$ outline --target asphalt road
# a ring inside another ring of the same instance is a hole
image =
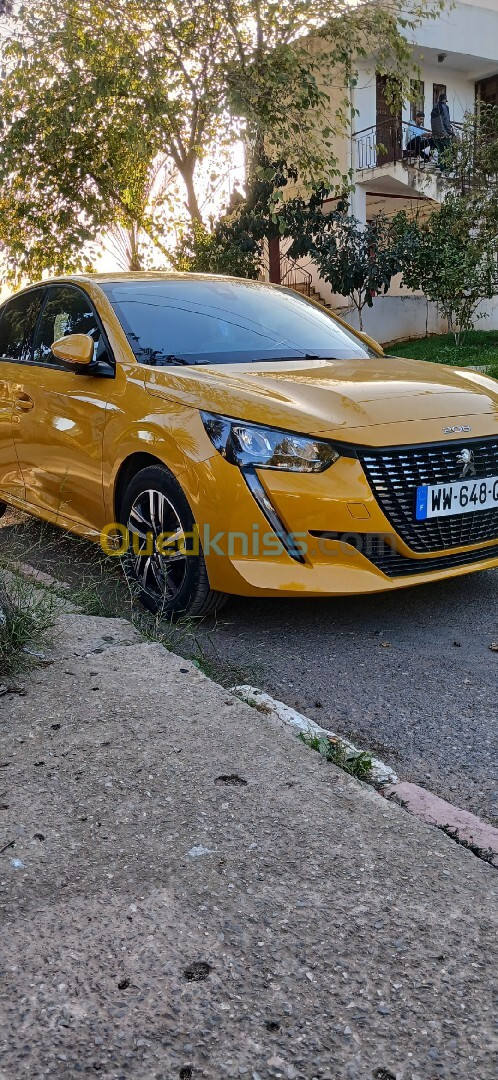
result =
[[[498,819],[497,779],[498,775],[498,654],[488,648],[498,638],[498,574],[488,571],[388,595],[319,601],[233,601],[220,617],[220,626],[201,637],[207,654],[242,669],[240,675],[327,727],[352,738],[359,746],[375,750],[405,779],[423,784],[447,800],[497,823]]]
[[[312,601],[232,599],[215,624],[208,622],[190,630],[167,631],[169,645],[186,656],[200,657],[208,673],[228,684],[246,681],[263,689],[327,727],[353,739],[360,747],[373,749],[405,779],[420,783],[444,798],[497,824],[498,820],[497,776],[498,772],[498,654],[489,648],[498,638],[498,574],[493,570],[391,594]],[[92,613],[127,615],[127,589],[107,584],[100,564],[93,565],[94,550],[34,521],[9,515],[0,521],[0,551],[14,548],[20,558],[78,586],[83,578],[86,590],[91,580],[108,596],[102,612],[93,608]]]

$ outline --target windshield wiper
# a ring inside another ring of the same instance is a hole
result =
[[[277,361],[277,362],[284,361],[309,360],[322,359],[318,354],[305,353],[292,356],[281,356],[259,357],[248,362],[253,363],[257,363]]]
[[[165,366],[174,365],[183,366],[198,366],[201,364],[205,364],[208,362],[201,360],[191,361],[184,357],[173,354],[160,355],[160,354],[148,359],[146,362],[151,366]]]

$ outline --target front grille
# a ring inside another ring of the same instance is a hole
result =
[[[412,559],[400,553],[390,546],[389,540],[384,535],[368,534],[357,534],[353,543],[351,533],[337,533],[312,531],[311,535],[325,539],[339,541],[359,551],[389,578],[413,575],[450,569],[473,564],[498,557],[498,544],[494,544],[482,549],[447,554],[443,556],[424,559]]]
[[[498,557],[498,545],[491,545],[484,549],[453,553],[438,558],[422,559],[411,559],[389,548],[387,544],[380,543],[378,547],[373,544],[368,557],[387,577],[396,577],[445,570],[476,563],[488,559],[492,559]]]
[[[498,476],[498,439],[487,439],[391,449],[369,450],[358,449],[358,455],[368,480],[380,506],[397,533],[412,550],[418,553],[430,552],[481,543],[498,537],[498,507],[423,521],[415,521],[415,500],[417,486],[448,483],[461,479],[462,465],[457,463],[458,454],[465,446],[473,450],[476,475],[468,480]]]

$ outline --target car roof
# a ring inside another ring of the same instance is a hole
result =
[[[24,289],[62,283],[91,283],[95,284],[116,283],[130,281],[178,280],[193,281],[211,281],[242,282],[258,286],[264,286],[271,283],[245,278],[238,278],[234,276],[205,273],[193,273],[170,271],[136,271],[134,272],[79,273],[48,278],[25,285]]]

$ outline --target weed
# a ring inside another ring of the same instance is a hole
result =
[[[194,657],[193,662],[207,677],[228,689],[235,685],[240,685],[255,681],[254,676],[254,669],[247,668],[243,669],[236,665],[219,656],[212,654],[208,656],[199,641],[197,639],[197,645],[200,655]]]
[[[354,750],[340,739],[322,735],[316,735],[310,732],[301,732],[298,737],[310,748],[316,751],[327,760],[335,764],[349,774],[363,781],[371,781],[372,762],[371,757],[367,752]]]
[[[123,615],[129,618],[132,605],[132,599],[119,573],[119,563],[116,567],[116,561],[103,555],[99,559],[94,561],[89,569],[84,564],[80,565],[81,575],[80,582],[76,587],[71,589],[71,601],[79,607],[84,614],[102,617],[116,617]]]
[[[186,653],[186,658],[191,659],[198,651],[196,632],[198,624],[200,620],[186,615],[172,619],[160,614],[154,615],[147,612],[140,606],[135,606],[136,601],[131,593],[130,602],[131,621],[135,627],[147,641],[163,645],[166,649]]]
[[[30,662],[29,654],[24,651],[26,645],[32,645],[41,639],[53,624],[60,609],[60,602],[57,596],[14,573],[2,571],[0,575],[0,678],[5,678],[28,666]]]
[[[121,574],[119,560],[105,555],[99,546],[82,537],[64,532],[49,523],[11,512],[7,523],[0,530],[0,564],[4,564],[8,569],[14,569],[14,551],[16,561],[32,565],[55,579],[55,583],[49,588],[68,599],[84,613],[90,615],[117,617],[127,605],[129,593]],[[66,588],[62,591],[57,584],[57,579],[69,583],[70,591]]]
[[[173,621],[164,611],[152,616],[140,603],[140,585],[126,573],[126,563],[119,558],[105,555],[99,546],[73,534],[63,533],[52,525],[13,513],[0,529],[0,569],[3,564],[9,571],[14,568],[14,551],[15,561],[30,564],[55,579],[54,584],[44,588],[53,598],[68,601],[84,614],[102,617],[125,617],[147,641],[161,644],[170,651],[174,651],[195,663],[198,668],[211,678],[227,687],[238,683],[255,681],[254,672],[242,671],[218,655],[213,639],[220,626],[218,620],[181,616]],[[57,583],[58,578],[69,584],[69,588],[61,588]]]

